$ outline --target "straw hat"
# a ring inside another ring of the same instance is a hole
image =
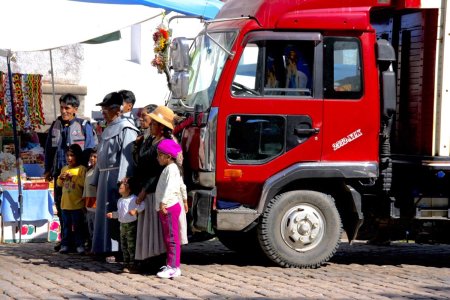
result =
[[[165,106],[158,106],[153,112],[149,114],[150,117],[157,122],[173,130],[174,128],[173,124],[174,118],[174,112],[169,108]]]

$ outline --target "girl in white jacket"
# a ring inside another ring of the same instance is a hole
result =
[[[163,230],[163,234],[167,255],[166,266],[163,266],[157,276],[163,278],[171,278],[181,276],[180,263],[181,237],[184,233],[180,234],[179,219],[183,209],[180,203],[183,203],[187,212],[186,186],[185,186],[178,166],[176,162],[177,157],[181,154],[181,147],[172,139],[165,139],[160,142],[157,147],[158,153],[158,160],[159,164],[165,167],[160,176],[155,193],[155,208],[158,212]]]

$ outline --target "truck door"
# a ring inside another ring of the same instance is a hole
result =
[[[378,142],[380,126],[380,108],[379,104],[380,100],[377,68],[373,51],[375,42],[374,36],[365,33],[358,37],[324,37],[324,59],[323,63],[324,71],[324,111],[322,160],[330,162],[376,162],[378,158]]]
[[[217,162],[216,184],[218,188],[218,200],[238,202],[253,207],[257,205],[263,183],[274,174],[299,162],[313,162],[321,160],[322,113],[323,109],[322,84],[322,70],[321,65],[323,49],[321,42],[322,37],[319,33],[255,32],[246,35],[238,46],[237,55],[224,71],[226,75],[218,111]]]

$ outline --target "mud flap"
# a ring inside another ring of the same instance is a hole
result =
[[[348,237],[350,243],[355,239],[361,226],[363,225],[364,218],[361,207],[361,197],[360,193],[350,186],[348,184],[347,187],[351,193],[351,197],[353,206],[353,210],[351,214],[345,221],[343,225]]]

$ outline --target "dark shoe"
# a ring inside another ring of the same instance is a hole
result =
[[[113,255],[115,263],[116,262],[124,262],[123,255],[121,253],[117,253]]]
[[[140,273],[139,267],[135,264],[130,264],[129,267],[129,272],[133,274],[137,274]]]
[[[54,251],[59,252],[61,248],[61,244],[59,241],[54,247]]]
[[[105,262],[106,260],[105,261],[105,256],[100,254],[92,253],[93,259],[94,260],[100,262]]]

